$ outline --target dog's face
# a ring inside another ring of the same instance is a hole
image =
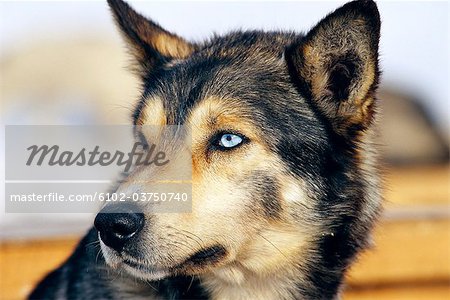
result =
[[[331,165],[340,170],[335,157],[350,161],[355,157],[346,154],[371,124],[373,112],[373,93],[377,79],[377,49],[379,25],[375,7],[356,8],[348,4],[323,20],[306,36],[284,33],[238,32],[200,44],[192,44],[168,32],[135,12],[122,1],[109,1],[115,18],[136,59],[136,69],[143,82],[144,92],[132,118],[138,130],[142,125],[161,126],[183,124],[188,128],[192,169],[192,213],[133,213],[119,221],[131,228],[131,234],[114,236],[115,214],[97,218],[96,225],[100,232],[103,253],[110,266],[122,268],[137,277],[151,280],[176,275],[190,275],[211,272],[226,280],[239,281],[248,273],[267,275],[292,263],[296,257],[312,260],[320,238],[330,232],[330,220],[319,218],[326,208],[325,200],[339,191],[330,190]],[[135,190],[148,191],[144,180],[153,174],[152,165],[136,168],[118,188],[118,193],[129,193]],[[145,132],[139,132],[140,139],[152,140]],[[160,173],[175,171],[161,169]]]

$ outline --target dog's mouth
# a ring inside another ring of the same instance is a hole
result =
[[[214,246],[199,250],[183,262],[180,266],[202,266],[206,264],[210,265],[215,264],[219,262],[227,256],[227,251],[223,246],[219,245],[214,245]]]

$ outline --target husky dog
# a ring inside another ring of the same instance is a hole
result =
[[[376,134],[374,126],[377,103],[375,95],[379,77],[378,54],[380,19],[376,4],[369,0],[360,0],[348,3],[327,16],[305,35],[292,32],[237,31],[199,43],[191,43],[168,31],[138,13],[122,0],[109,0],[110,8],[134,58],[136,70],[142,81],[143,93],[133,115],[134,125],[156,125],[185,124],[192,128],[192,213],[153,214],[111,205],[115,213],[98,213],[94,227],[83,239],[71,257],[42,281],[31,295],[32,299],[308,299],[334,299],[339,297],[346,272],[358,253],[370,244],[370,233],[380,211],[381,203],[377,154],[373,145]],[[128,176],[118,188],[121,192],[147,173],[144,167]]]

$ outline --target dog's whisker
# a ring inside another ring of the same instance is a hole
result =
[[[282,249],[280,249],[268,239],[261,234],[262,233],[257,233],[257,234],[270,244],[272,246],[283,256],[287,259],[289,258],[280,250]]]
[[[174,232],[177,233],[196,242],[201,248],[204,246],[204,243],[202,239],[197,235],[187,230],[181,229],[176,228],[172,226],[168,226],[176,231]]]
[[[97,251],[96,260],[95,258],[96,263],[98,263],[98,259],[100,254],[102,253],[102,249],[101,248]]]
[[[92,242],[85,245],[86,248],[93,245],[96,246],[100,246],[100,241],[98,240],[96,240]]]
[[[187,293],[189,291],[194,281],[194,276],[196,275],[191,275],[191,280],[189,285],[186,291]]]
[[[151,283],[153,281],[146,280],[148,281],[145,281],[147,285],[155,291],[158,291],[158,288],[154,287]]]

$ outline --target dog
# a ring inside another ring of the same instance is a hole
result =
[[[378,56],[380,17],[376,4],[369,0],[359,0],[347,3],[324,18],[306,34],[290,32],[237,31],[199,43],[189,42],[142,16],[121,0],[108,0],[111,11],[134,59],[134,69],[142,83],[142,96],[133,113],[133,124],[159,126],[183,124],[192,130],[192,212],[186,213],[154,214],[109,203],[97,216],[93,227],[82,240],[70,258],[42,281],[30,295],[31,299],[337,299],[341,293],[346,273],[359,252],[369,247],[371,231],[380,213],[382,200],[380,193],[381,177],[378,165],[378,152],[375,146],[377,106],[376,91],[380,75]],[[130,185],[139,181],[152,166],[144,166],[130,173],[117,189],[126,193]],[[104,213],[108,205],[115,213]]]

